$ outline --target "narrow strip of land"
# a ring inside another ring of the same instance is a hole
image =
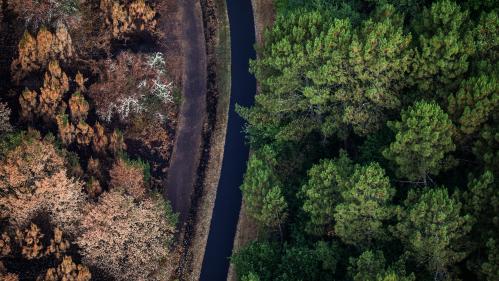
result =
[[[245,136],[243,132],[244,121],[235,111],[235,105],[250,106],[253,101],[256,90],[256,80],[249,72],[249,60],[255,58],[255,52],[253,47],[255,40],[255,33],[251,3],[251,0],[228,0],[227,2],[231,34],[231,56],[232,60],[231,71],[232,75],[231,80],[232,85],[228,125],[221,174],[211,223],[210,230],[201,273],[200,281],[221,281],[226,280],[229,264],[229,258],[232,252],[233,242],[241,204],[241,193],[239,187],[241,185],[249,152],[248,148],[245,144]]]
[[[171,202],[173,210],[179,213],[181,223],[185,222],[189,212],[192,193],[200,156],[201,139],[203,126],[206,116],[207,62],[201,8],[198,0],[185,0],[177,2],[182,10],[183,33],[184,69],[183,77],[182,102],[179,114],[179,123],[166,185],[164,193]]]

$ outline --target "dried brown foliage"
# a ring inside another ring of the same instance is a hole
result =
[[[41,241],[44,236],[41,232],[39,227],[35,224],[31,224],[30,227],[23,230],[16,228],[15,233],[15,240],[18,245],[21,249],[21,253],[23,257],[29,260],[42,257],[44,255],[43,246]]]
[[[155,10],[143,0],[124,1],[108,0],[100,0],[100,8],[105,18],[106,25],[111,28],[113,37],[115,38],[122,39],[131,33],[138,31],[147,31],[153,34],[157,33],[156,25],[157,25]]]
[[[76,125],[75,130],[76,143],[81,146],[89,146],[93,138],[94,132],[93,133],[93,128],[83,121],[81,121]]]
[[[52,268],[48,269],[46,274],[44,278],[39,280],[48,281],[91,281],[91,274],[89,270],[86,266],[74,263],[71,256],[65,256],[62,261],[60,265],[56,268]]]
[[[72,257],[68,255],[71,245],[69,241],[65,239],[62,231],[56,227],[50,240],[50,244],[47,246],[48,242],[38,225],[32,223],[27,228],[12,227],[8,227],[11,234],[14,239],[11,239],[8,232],[4,232],[0,241],[8,241],[9,245],[9,255],[0,257],[11,261],[8,264],[20,271],[22,277],[37,275],[36,281],[89,281],[91,278],[90,270],[86,266],[74,263]],[[18,276],[13,274],[9,274],[2,261],[0,261],[0,280],[18,280]],[[52,264],[59,264],[54,268],[47,268],[46,266]]]
[[[10,254],[11,252],[11,240],[9,235],[5,232],[3,232],[0,238],[0,257],[4,257]]]
[[[74,133],[75,129],[71,122],[69,120],[68,116],[65,114],[60,114],[56,116],[56,122],[58,130],[58,134],[59,138],[63,143],[67,145],[73,143],[74,139]]]
[[[151,112],[151,107],[157,106],[163,104],[169,104],[173,102],[172,93],[173,87],[166,75],[164,67],[165,63],[161,54],[157,54],[149,56],[141,54],[135,54],[128,52],[123,52],[118,55],[116,60],[106,60],[102,62],[101,70],[99,74],[101,80],[91,86],[89,93],[96,106],[97,113],[102,120],[109,122],[115,114],[122,121],[127,121],[130,114],[140,114],[146,112]],[[161,114],[164,112],[156,112],[155,113]]]
[[[122,133],[116,130],[114,130],[108,137],[109,142],[108,147],[108,151],[109,151],[113,154],[117,154],[117,153],[126,149],[126,144],[125,146],[124,138]]]
[[[86,120],[88,114],[89,108],[90,110],[89,105],[87,101],[85,99],[80,93],[81,92],[77,92],[72,95],[72,96],[69,101],[69,107],[71,119],[74,122],[78,122]]]
[[[74,56],[74,51],[71,38],[65,25],[59,24],[54,33],[45,28],[41,28],[37,33],[36,38],[26,31],[18,45],[18,58],[13,61],[11,65],[11,71],[13,75],[13,80],[18,82],[26,76],[30,72],[39,70],[46,67],[51,60],[67,61]]]
[[[101,186],[99,180],[93,177],[90,177],[90,179],[87,184],[85,189],[88,195],[92,198],[98,198],[96,197],[102,193],[102,191],[103,191]]]
[[[70,245],[69,241],[63,238],[63,234],[62,230],[57,227],[54,230],[54,234],[52,239],[50,240],[50,244],[47,248],[45,252],[45,255],[52,255],[52,254],[58,259],[60,259],[65,252],[67,252],[70,247]]]
[[[12,273],[8,273],[0,271],[0,280],[7,281],[19,281],[19,278],[17,274]]]
[[[10,117],[11,111],[7,104],[5,103],[0,102],[0,134],[2,133],[11,132],[12,130],[12,126],[10,122]]]
[[[78,223],[81,218],[82,209],[86,200],[83,190],[83,184],[66,176],[66,171],[63,169],[54,174],[35,182],[32,192],[28,193],[7,194],[7,195],[0,197],[0,204],[13,226],[23,226],[30,222],[37,214],[43,213],[47,214],[52,222],[59,227],[66,233],[73,234],[77,232],[78,228]]]
[[[39,115],[41,115],[46,121],[54,118],[57,111],[65,111],[65,105],[62,101],[63,95],[65,93],[69,90],[69,80],[66,74],[62,70],[59,65],[58,61],[51,61],[48,66],[48,71],[45,73],[43,86],[40,90],[38,111],[39,109]]]
[[[39,94],[35,91],[25,90],[19,98],[19,100],[21,107],[21,117],[27,120],[31,120],[36,116],[42,117],[46,122],[56,120],[57,113],[65,111],[66,105],[62,100],[64,95],[69,89],[69,80],[66,74],[62,70],[58,62],[54,60],[49,63],[49,65],[44,77],[44,82]]]
[[[146,193],[144,178],[144,173],[143,168],[137,165],[132,165],[121,159],[119,159],[113,166],[110,172],[110,177],[111,179],[109,185],[111,189],[115,189],[126,193],[130,195],[134,198],[139,199],[144,197]]]
[[[20,145],[8,153],[0,163],[0,192],[12,194],[29,194],[33,192],[35,187],[35,182],[39,181],[60,171],[65,165],[64,159],[60,156],[51,143],[36,138],[32,139],[23,140]]]
[[[78,10],[78,0],[8,0],[7,3],[8,7],[14,11],[25,24],[36,29],[43,25],[49,25],[53,23],[57,20],[62,21],[60,20],[68,21],[70,16],[74,15]]]
[[[92,147],[93,151],[99,154],[104,154],[108,146],[109,141],[108,140],[107,134],[105,133],[105,129],[101,124],[97,122],[94,127],[94,139],[92,143]]]
[[[89,207],[87,212],[81,223],[83,234],[76,240],[81,250],[85,263],[104,269],[118,280],[167,280],[173,266],[168,262],[170,255],[167,247],[173,237],[175,228],[166,216],[164,202],[158,199],[147,198],[138,202],[133,197],[117,191],[111,191],[100,196],[98,203]]]

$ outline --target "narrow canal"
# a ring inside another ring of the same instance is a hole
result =
[[[239,188],[242,182],[248,158],[249,150],[245,142],[244,121],[235,111],[235,105],[250,106],[253,102],[256,91],[256,82],[254,76],[249,73],[249,60],[255,58],[254,46],[255,42],[255,32],[251,0],[227,0],[227,5],[230,25],[232,66],[231,64],[232,84],[231,97],[226,139],[223,162],[207,244],[200,277],[200,281],[226,281],[229,265],[229,259],[231,255],[241,204],[241,193]]]

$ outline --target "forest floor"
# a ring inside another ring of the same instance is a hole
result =
[[[197,168],[199,163],[203,126],[206,119],[206,98],[207,64],[205,43],[201,9],[198,0],[177,1],[182,16],[180,22],[183,28],[181,38],[184,61],[184,67],[182,77],[182,101],[179,113],[179,118],[174,147],[169,169],[165,192],[172,205],[173,210],[180,215],[179,220],[181,229],[189,213],[191,202],[191,196],[194,186]]]
[[[255,33],[257,45],[260,46],[264,43],[264,33],[266,29],[272,26],[275,18],[275,11],[272,0],[252,0],[253,11],[255,24]],[[257,239],[259,234],[259,228],[256,222],[250,217],[248,215],[245,210],[245,203],[243,199],[234,242],[233,253],[248,244],[248,243]],[[233,265],[231,263],[228,274],[227,281],[238,281]],[[257,95],[258,93],[258,83],[257,85]]]

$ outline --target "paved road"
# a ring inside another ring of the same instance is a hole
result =
[[[183,87],[183,97],[179,115],[180,119],[177,129],[177,134],[172,156],[164,195],[170,200],[173,210],[180,214],[180,224],[185,222],[189,212],[192,192],[194,187],[200,155],[202,131],[206,115],[207,67],[206,51],[201,9],[199,0],[183,0],[178,2],[182,10],[183,38],[182,38],[185,62],[184,60]]]
[[[241,204],[241,193],[239,188],[242,182],[249,151],[245,143],[245,136],[243,132],[244,120],[235,113],[235,104],[250,106],[253,102],[256,91],[256,80],[249,72],[249,60],[256,57],[253,46],[255,42],[255,33],[251,0],[227,0],[229,18],[231,34],[231,48],[232,64],[231,68],[232,78],[231,98],[224,156],[219,184],[202,268],[200,281],[226,281],[229,265],[229,258],[232,252],[233,243]]]

